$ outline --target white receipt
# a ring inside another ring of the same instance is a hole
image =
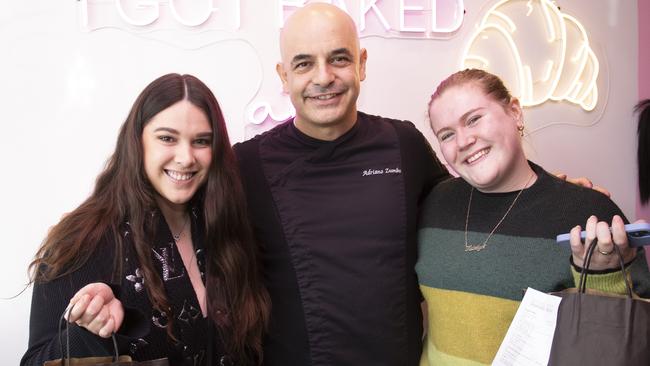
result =
[[[557,296],[549,295],[531,288],[528,288],[493,362],[493,366],[508,366],[512,365],[523,366],[540,366],[548,364],[557,318],[557,313],[561,299]]]

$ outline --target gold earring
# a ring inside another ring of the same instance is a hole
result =
[[[524,135],[524,125],[522,124],[517,126],[517,129],[521,137],[525,136]]]

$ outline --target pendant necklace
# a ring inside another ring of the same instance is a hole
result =
[[[183,226],[180,231],[176,234],[172,234],[174,241],[177,242],[179,241],[186,227],[189,220],[189,216],[190,215],[186,216]]]
[[[480,244],[468,244],[468,226],[470,214],[473,193],[474,187],[471,188],[467,210],[464,235],[465,237],[465,252],[477,252],[482,250],[486,247],[487,243],[491,237],[509,213],[514,206],[520,196],[526,188],[531,180],[535,174],[533,172],[526,182],[523,188],[518,192],[513,201],[508,208],[505,213],[492,230],[488,235],[486,239]]]

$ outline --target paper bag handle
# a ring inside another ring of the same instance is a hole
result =
[[[582,269],[581,268],[580,280],[578,288],[580,293],[585,293],[586,289],[586,283],[587,277],[592,255],[597,245],[597,239],[594,239],[588,248],[584,263]],[[615,243],[613,246],[619,261],[620,268],[625,282],[627,294],[629,298],[632,298],[632,287],[627,276],[625,271],[625,267],[622,255],[618,247]]]
[[[70,353],[69,330],[69,323],[66,319],[66,314],[70,317],[73,306],[69,306],[63,313],[60,318],[59,322],[58,331],[58,340],[59,338],[61,357],[62,365],[69,366],[70,362]],[[119,352],[114,331],[111,336],[114,349],[113,362],[117,362],[119,357]],[[64,349],[62,337],[63,324],[65,324],[66,336],[66,341],[65,354]]]

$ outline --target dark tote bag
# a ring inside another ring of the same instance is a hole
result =
[[[582,269],[578,288],[553,294],[562,297],[558,312],[556,327],[548,365],[556,366],[571,365],[646,366],[650,365],[650,302],[634,297],[629,278],[625,274],[623,261],[619,248],[614,245],[625,281],[628,296],[623,296],[592,291],[585,291],[588,267],[597,244],[595,239],[588,249],[585,262]]]
[[[63,314],[60,319],[58,334],[62,358],[45,362],[43,366],[108,366],[112,365],[129,366],[169,366],[169,362],[167,358],[145,361],[133,361],[130,356],[120,356],[115,335],[111,335],[114,351],[114,356],[103,356],[76,358],[70,356],[68,323]],[[65,351],[64,349],[62,335],[62,324],[65,324],[66,334]]]

